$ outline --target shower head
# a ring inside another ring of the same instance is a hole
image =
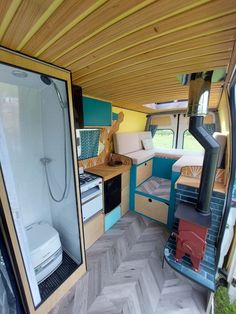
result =
[[[47,76],[43,74],[41,75],[40,76],[41,81],[47,85],[51,85],[52,84],[52,80]]]
[[[56,83],[50,78],[46,75],[45,74],[41,74],[40,77],[41,81],[45,84],[49,86],[50,85],[52,84],[55,90],[59,100],[61,108],[64,109],[66,108],[66,104],[64,103],[60,92]]]

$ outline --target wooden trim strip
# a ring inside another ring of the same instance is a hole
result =
[[[64,1],[62,0],[54,0],[50,6],[48,8],[41,16],[34,25],[27,33],[26,35],[17,47],[16,50],[21,50],[24,46],[30,39],[40,28],[48,19],[61,4]]]
[[[22,1],[23,0],[12,0],[12,2],[7,12],[2,21],[0,29],[0,40],[2,39],[7,29],[11,22],[19,7]]]

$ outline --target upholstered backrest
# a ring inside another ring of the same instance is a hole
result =
[[[148,132],[128,132],[116,133],[113,135],[114,147],[115,153],[122,154],[124,155],[127,154],[138,151],[143,149],[142,143],[142,139],[146,139],[151,138],[151,132],[147,131]]]
[[[213,136],[217,142],[218,142],[220,146],[220,150],[218,164],[218,169],[221,165],[222,161],[225,151],[226,144],[227,138],[228,137],[224,134],[219,132],[215,132],[214,131]]]

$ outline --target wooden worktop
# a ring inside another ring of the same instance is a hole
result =
[[[102,164],[89,168],[85,169],[85,171],[99,176],[103,177],[104,181],[106,181],[118,175],[128,171],[131,167],[131,165],[128,165],[124,164],[119,166],[115,166],[113,167],[106,164]]]
[[[181,175],[177,181],[176,182],[175,186],[177,187],[178,184],[189,186],[196,188],[199,188],[200,184],[200,178],[190,177],[182,175]],[[226,189],[226,187],[223,183],[217,182],[215,182],[214,186],[213,191],[223,193],[225,193]]]

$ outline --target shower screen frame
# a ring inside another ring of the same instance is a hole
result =
[[[27,308],[29,313],[48,313],[53,307],[78,280],[80,278],[86,273],[86,258],[85,253],[82,214],[80,196],[80,192],[78,173],[78,168],[76,150],[76,143],[74,121],[73,113],[72,92],[71,76],[70,72],[66,70],[29,57],[0,47],[0,62],[10,66],[14,66],[20,69],[47,75],[51,77],[65,81],[66,85],[68,101],[69,124],[70,130],[71,145],[72,153],[76,204],[78,221],[78,225],[80,237],[81,259],[81,263],[71,276],[66,279],[45,301],[36,307],[34,304],[29,284],[17,235],[15,228],[4,180],[2,169],[0,169],[0,194],[2,206],[2,212],[5,224],[2,231],[5,233],[6,239],[10,237],[11,244],[7,246],[8,252],[12,258],[12,264],[19,287],[24,290],[22,294],[24,304]]]

